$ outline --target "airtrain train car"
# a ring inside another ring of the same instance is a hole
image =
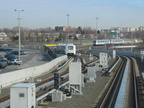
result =
[[[76,45],[72,44],[58,44],[56,47],[56,53],[59,54],[73,55],[77,54],[76,53]]]
[[[97,39],[93,41],[93,45],[95,46],[109,44],[123,44],[124,42],[124,40],[122,39],[103,39],[99,40]]]

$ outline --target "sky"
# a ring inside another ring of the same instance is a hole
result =
[[[99,29],[107,29],[111,27],[135,27],[144,26],[144,0],[0,0],[1,1],[0,12],[0,28],[12,28],[18,25],[18,11],[14,11],[15,9],[20,11],[21,23],[20,23],[22,27],[25,27],[33,29],[38,28],[42,28],[49,27],[53,28],[56,26],[67,26],[69,21],[69,26],[74,27],[90,27],[94,29],[97,27]],[[66,15],[69,14],[69,17]],[[98,19],[95,18],[97,17]]]

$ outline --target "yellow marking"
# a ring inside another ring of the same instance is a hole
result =
[[[44,46],[57,46],[57,44],[47,44]]]
[[[82,43],[82,45],[94,45],[91,43]]]

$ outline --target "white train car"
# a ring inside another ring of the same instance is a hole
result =
[[[76,45],[72,44],[67,44],[66,47],[65,51],[67,55],[75,55],[76,53]]]
[[[124,42],[124,40],[122,39],[103,39],[99,40],[94,40],[93,43],[94,46],[102,45],[109,44],[123,44]]]
[[[110,39],[103,39],[99,40],[97,39],[93,41],[93,45],[95,46],[99,45],[110,44],[111,40],[110,42]]]
[[[122,39],[111,39],[111,44],[123,44],[124,42],[124,40]]]
[[[76,53],[76,46],[73,44],[58,44],[56,48],[56,52],[58,56],[58,54],[61,55],[65,55],[63,54],[70,55],[75,55]]]

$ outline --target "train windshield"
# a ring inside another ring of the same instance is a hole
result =
[[[68,46],[69,51],[70,50],[73,50],[73,46]]]

